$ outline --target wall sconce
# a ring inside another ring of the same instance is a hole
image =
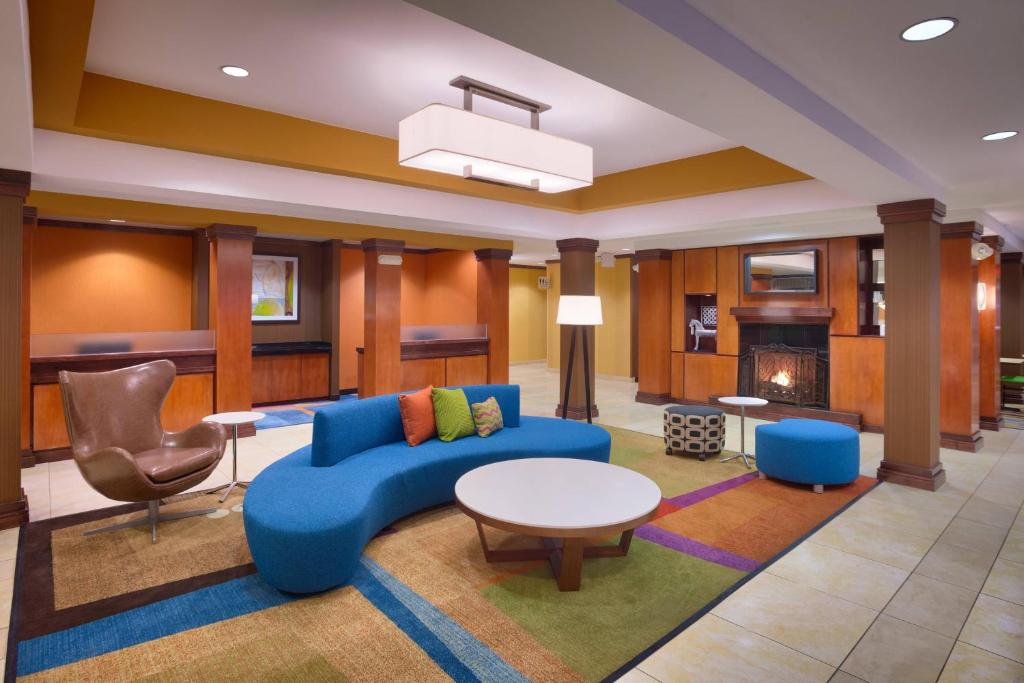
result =
[[[985,282],[978,282],[976,287],[977,307],[978,311],[984,311],[987,307],[987,287]]]
[[[380,254],[378,257],[378,265],[399,266],[403,264],[402,255],[393,254]]]
[[[989,257],[994,253],[994,249],[990,246],[982,242],[973,242],[971,250],[973,260],[981,261]]]

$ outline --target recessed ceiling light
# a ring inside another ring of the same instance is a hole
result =
[[[981,139],[985,141],[995,141],[1007,139],[1018,135],[1018,131],[1002,131],[998,132],[995,132],[981,136]]]
[[[219,69],[225,74],[233,77],[242,78],[249,76],[249,71],[246,69],[239,66],[229,65],[225,65]]]
[[[630,249],[628,248],[623,248],[619,251],[626,252],[630,251]]]
[[[107,220],[109,220],[109,222],[116,223],[124,223],[127,221],[124,219],[118,219],[112,218]]]
[[[938,17],[917,23],[905,29],[901,34],[902,39],[909,42],[920,42],[934,39],[947,33],[957,26],[958,20],[951,17]]]

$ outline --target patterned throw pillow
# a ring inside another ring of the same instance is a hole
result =
[[[480,403],[475,403],[471,406],[477,434],[481,437],[486,437],[495,432],[503,428],[503,420],[501,411],[498,403],[493,396]]]
[[[467,397],[462,389],[443,389],[433,388],[432,393],[433,404],[437,433],[441,441],[449,442],[475,433],[475,426]]]

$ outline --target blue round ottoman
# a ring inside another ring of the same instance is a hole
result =
[[[859,477],[860,462],[859,433],[848,426],[826,421],[807,419],[785,419],[780,422],[758,426],[755,431],[756,457],[760,478],[770,477],[792,482],[813,485],[815,493],[822,493],[824,485],[847,484]]]

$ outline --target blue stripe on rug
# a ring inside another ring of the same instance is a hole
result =
[[[19,642],[17,658],[17,676],[23,676],[72,663],[181,632],[286,603],[295,599],[271,587],[255,574],[157,602],[64,630]]]
[[[527,683],[528,679],[502,659],[486,645],[428,601],[393,576],[372,560],[363,555],[361,563],[351,582],[370,602],[408,635],[442,670],[456,681],[500,681],[512,683]]]
[[[313,415],[304,411],[295,409],[283,409],[281,410],[269,410],[265,413],[266,417],[256,422],[255,426],[258,430],[313,423]]]

